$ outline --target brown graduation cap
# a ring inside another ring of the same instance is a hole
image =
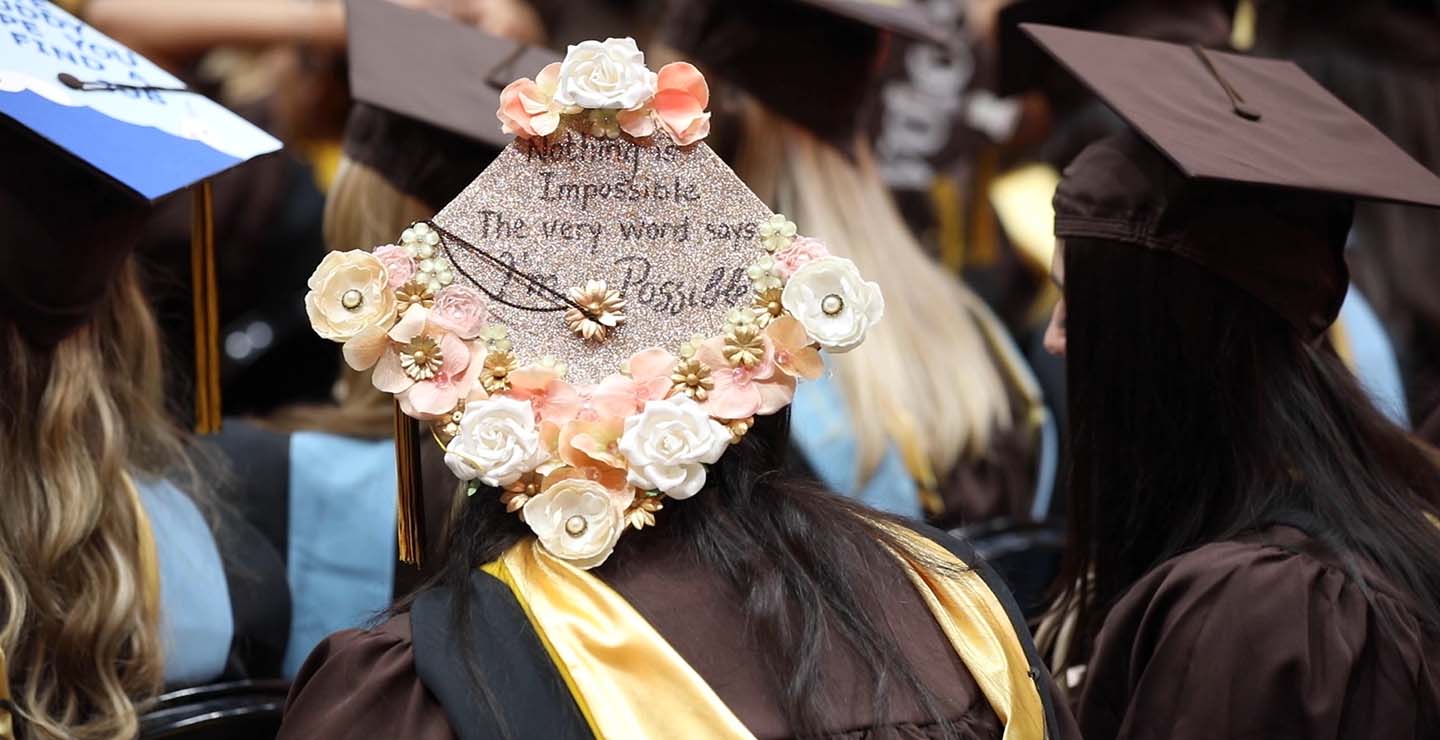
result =
[[[879,72],[878,58],[886,49],[886,32],[948,46],[947,30],[931,21],[925,7],[909,0],[675,0],[668,5],[659,33],[664,41],[695,63],[736,84],[775,111],[827,141],[848,149],[862,123],[861,114],[874,91],[868,82]]]
[[[401,190],[438,209],[460,192],[514,137],[503,134],[495,118],[502,88],[513,80],[560,59],[554,52],[490,34],[431,12],[403,7],[386,0],[350,0],[347,4],[347,29],[351,94],[357,102],[348,121],[343,145],[346,156],[372,167]]]
[[[1343,253],[1355,198],[1440,207],[1440,180],[1289,61],[1247,57],[1179,45],[1027,23],[1023,29],[1135,130],[1093,144],[1070,164],[1055,195],[1056,237],[1102,238],[1178,253],[1203,265],[1264,301],[1306,336],[1316,336],[1334,320],[1349,283]]]

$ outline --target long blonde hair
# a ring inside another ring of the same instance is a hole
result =
[[[27,344],[14,324],[0,318],[0,344],[6,355],[0,382],[0,485],[3,489],[4,513],[0,518],[0,636],[16,707],[32,738],[113,738],[134,736],[138,730],[137,705],[161,690],[164,663],[153,546],[131,475],[169,477],[188,489],[197,485],[181,433],[165,414],[161,344],[158,328],[131,262],[114,279],[94,319],[46,351]]]
[[[434,212],[421,201],[400,191],[371,167],[343,156],[327,196],[323,225],[325,242],[330,250],[368,249],[396,241],[404,229],[414,222],[431,216]],[[308,405],[283,410],[272,417],[271,422],[284,428],[317,430],[353,436],[386,437],[393,433],[393,397],[374,388],[368,372],[358,372],[344,366],[334,388],[335,404],[322,406]]]
[[[880,284],[886,299],[886,315],[880,329],[868,336],[864,345],[851,353],[835,356],[835,376],[842,388],[855,424],[861,480],[868,480],[892,441],[919,448],[934,474],[944,476],[961,461],[987,452],[993,432],[1010,428],[1013,422],[1011,404],[1003,374],[997,367],[980,322],[994,320],[989,311],[965,285],[929,258],[904,223],[874,166],[868,145],[862,141],[855,145],[855,161],[748,97],[741,106],[743,131],[736,161],[736,172],[770,208],[786,214],[805,233],[821,239],[834,254],[852,259],[866,276]]]

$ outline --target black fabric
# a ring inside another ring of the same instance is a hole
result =
[[[489,165],[501,150],[492,146],[428,124],[363,103],[356,103],[346,124],[343,151],[347,156],[374,169],[397,188],[438,210],[455,197]]]
[[[869,83],[878,72],[878,58],[883,52],[883,31],[875,26],[796,0],[782,2],[753,0],[688,0],[672,4],[661,26],[662,39],[687,58],[744,89],[768,107],[828,142],[847,149],[861,123],[871,90]]]
[[[470,626],[468,640],[462,641],[455,632],[453,595],[448,589],[432,588],[419,596],[411,609],[411,619],[416,671],[424,685],[440,702],[452,729],[460,740],[487,740],[500,737],[558,740],[592,737],[586,722],[525,613],[507,585],[479,569],[471,577],[468,590]],[[494,714],[496,706],[506,709],[503,718]],[[476,678],[488,697],[476,690]],[[470,650],[456,648],[467,643]]]
[[[221,432],[204,439],[223,455],[227,469],[214,477],[226,482],[217,489],[221,500],[213,529],[225,572],[235,627],[229,659],[223,677],[228,680],[276,678],[280,676],[290,633],[292,613],[287,567],[289,490],[289,435],[271,431],[238,419],[226,419]]]
[[[152,206],[129,190],[67,154],[59,154],[52,145],[29,130],[0,115],[0,152],[4,152],[0,174],[0,318],[15,323],[28,343],[43,349],[51,348],[88,321],[104,297],[113,278],[137,244]]]
[[[292,612],[286,566],[280,554],[260,531],[231,512],[222,512],[215,533],[229,591],[234,627],[234,634],[226,669],[222,676],[225,680],[277,678],[283,674],[283,661],[289,637]]]
[[[218,450],[228,467],[225,485],[221,487],[221,498],[255,528],[273,545],[283,561],[288,560],[289,485],[290,477],[290,435],[270,430],[241,419],[226,418],[220,432],[203,438],[203,442]]]
[[[1069,166],[1054,196],[1055,233],[1058,238],[1092,238],[1121,242],[1139,247],[1175,253],[1202,266],[1261,301],[1307,338],[1319,336],[1337,317],[1350,281],[1343,248],[1351,224],[1354,202],[1336,195],[1188,177],[1133,131],[1122,131],[1089,145]]]

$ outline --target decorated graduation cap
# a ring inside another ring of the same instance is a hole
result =
[[[669,5],[659,33],[666,42],[700,65],[719,73],[780,114],[829,141],[847,148],[859,125],[872,92],[870,82],[879,70],[876,57],[884,50],[884,32],[947,45],[947,31],[933,23],[924,7],[910,0],[676,0]]]
[[[0,304],[32,345],[50,348],[88,320],[114,273],[137,244],[153,202],[192,185],[197,190],[192,257],[197,325],[197,425],[203,432],[219,428],[218,327],[208,178],[254,157],[280,149],[278,141],[216,103],[185,88],[183,82],[49,2],[11,3],[0,15],[0,147],[6,153],[0,172],[0,229],[6,245],[0,249]]]
[[[1349,284],[1343,252],[1355,198],[1440,207],[1440,180],[1290,62],[1241,56],[1174,44],[1031,24],[1026,31],[1134,129],[1092,144],[1069,165],[1054,197],[1056,237],[1100,238],[1175,253],[1197,262],[1261,300],[1307,337],[1317,336],[1334,320]]]
[[[561,59],[555,52],[499,37],[425,10],[407,8],[385,0],[350,0],[347,4],[347,27],[351,94],[356,102],[346,126],[343,151],[352,159],[371,167],[402,191],[438,209],[459,193],[512,139],[493,124],[501,90],[526,70],[534,70]]]
[[[506,86],[499,97],[497,126],[514,139],[490,166],[432,219],[411,225],[390,246],[327,255],[311,279],[305,303],[316,332],[344,345],[345,359],[356,370],[370,370],[375,387],[395,395],[405,418],[424,425],[446,452],[445,463],[472,495],[497,496],[529,525],[548,552],[584,569],[603,563],[624,531],[653,524],[665,501],[703,495],[707,468],[749,430],[755,416],[777,413],[790,402],[797,381],[823,372],[819,350],[850,351],[883,315],[883,297],[849,260],[829,255],[821,242],[797,235],[796,225],[768,210],[703,142],[709,130],[708,85],[695,66],[679,62],[651,72],[632,39],[611,39],[572,45],[564,58]],[[414,562],[420,551],[416,502],[401,488],[401,557]],[[410,444],[419,434],[401,429],[399,445]],[[402,463],[402,486],[413,485]]]

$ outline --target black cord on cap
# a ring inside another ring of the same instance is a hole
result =
[[[448,256],[451,242],[470,252],[479,256],[496,268],[512,277],[517,279],[533,292],[538,292],[564,305],[547,307],[526,306],[511,302],[491,290],[461,267],[452,257],[451,262],[454,269],[473,283],[491,299],[509,307],[530,312],[557,312],[573,308],[592,321],[600,319],[594,313],[570,298],[566,294],[551,287],[542,280],[516,268],[481,248],[468,242],[430,220],[420,221],[429,226],[440,235],[443,247]]]
[[[139,85],[106,81],[83,81],[71,74],[63,72],[56,75],[59,81],[68,88],[79,91],[135,91],[144,92],[149,91],[164,92],[197,93],[197,91],[187,88],[182,88],[148,85]]]

